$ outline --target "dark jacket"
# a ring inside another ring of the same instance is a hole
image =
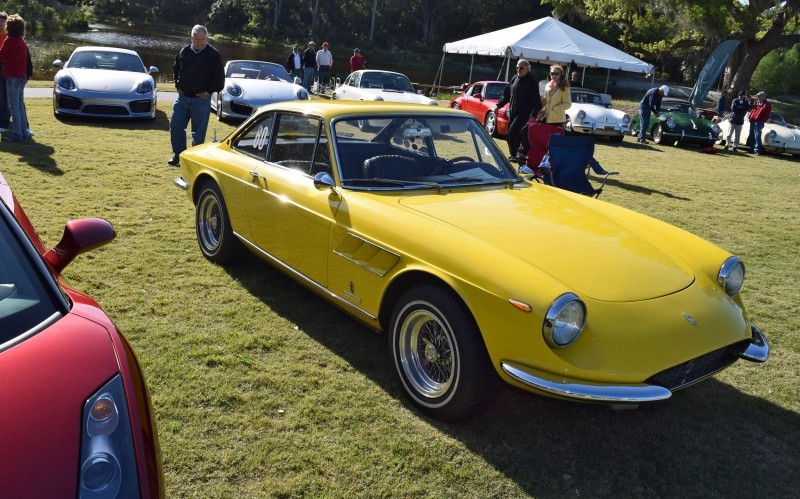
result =
[[[527,75],[521,78],[515,75],[505,89],[502,97],[497,104],[497,109],[510,102],[509,111],[511,118],[524,115],[535,119],[541,107],[541,97],[538,90],[538,84],[529,71]]]
[[[316,52],[309,48],[303,52],[302,57],[302,63],[304,68],[309,68],[316,69]]]
[[[744,118],[747,112],[751,108],[747,100],[742,98],[737,99],[733,100],[731,110],[732,112],[730,122],[736,125],[744,125]]]
[[[195,97],[198,93],[205,92],[212,93],[221,91],[225,85],[225,73],[220,53],[209,44],[201,52],[197,53],[188,45],[183,48],[176,57],[174,67],[175,87],[189,97]]]
[[[662,100],[662,96],[659,92],[660,87],[656,87],[647,91],[643,99],[640,103],[640,109],[645,111],[649,114],[651,112],[657,113],[661,111],[660,110]]]
[[[294,70],[298,70],[302,69],[303,65],[303,54],[301,53],[297,54],[299,55],[300,65],[295,68],[294,59],[294,52],[291,52],[288,57],[285,65],[286,69],[290,72]]]
[[[717,116],[721,116],[720,117],[724,116],[728,106],[728,98],[724,95],[720,97],[720,98],[717,105]]]

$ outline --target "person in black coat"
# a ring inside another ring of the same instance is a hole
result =
[[[530,120],[535,119],[541,107],[541,97],[538,90],[538,84],[530,72],[530,64],[527,60],[521,59],[517,63],[517,73],[506,87],[495,109],[495,115],[507,103],[509,103],[508,116],[509,125],[507,135],[507,139],[509,146],[509,159],[515,160],[522,139],[521,135],[526,123]]]
[[[203,25],[195,25],[191,32],[191,44],[183,47],[176,58],[173,68],[176,88],[179,94],[173,106],[173,111],[170,123],[170,132],[173,155],[168,164],[178,167],[180,153],[186,149],[186,128],[191,120],[192,146],[204,143],[210,112],[211,94],[222,91],[225,85],[225,73],[221,55],[215,48],[208,44],[208,31]]]
[[[728,149],[732,144],[735,151],[741,146],[739,144],[741,132],[744,122],[745,115],[750,110],[750,105],[747,99],[746,92],[742,90],[739,94],[738,98],[734,100],[731,105],[730,128],[725,143],[724,150]],[[734,139],[732,143],[732,138]]]
[[[299,49],[299,45],[295,44],[293,47],[293,51],[289,55],[286,62],[285,66],[287,70],[291,75],[292,79],[297,78],[303,79],[303,57]]]
[[[311,92],[311,88],[313,81],[315,72],[317,68],[316,63],[315,41],[309,41],[307,49],[303,52],[302,61],[304,75],[303,78],[303,85],[308,92]]]

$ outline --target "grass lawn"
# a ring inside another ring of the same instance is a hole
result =
[[[333,496],[400,497],[791,497],[800,486],[800,296],[800,161],[787,156],[753,156],[741,153],[701,154],[696,147],[638,146],[630,137],[618,146],[600,142],[595,155],[606,168],[622,171],[610,181],[601,199],[663,219],[719,244],[744,259],[748,274],[743,293],[751,318],[765,333],[773,346],[770,360],[762,365],[740,362],[711,379],[675,394],[670,400],[618,413],[606,407],[557,401],[505,387],[490,412],[467,424],[449,425],[422,417],[406,402],[391,367],[385,338],[369,331],[253,257],[228,270],[208,263],[198,251],[193,224],[194,209],[184,192],[171,185],[179,170],[165,165],[169,157],[168,118],[162,109],[154,122],[56,121],[49,98],[26,100],[34,141],[16,144],[0,142],[0,168],[48,245],[56,244],[68,219],[99,216],[111,220],[119,234],[113,243],[75,260],[64,274],[78,288],[94,296],[135,346],[155,405],[168,497]],[[233,128],[211,119],[208,135],[223,137]],[[604,257],[587,248],[586,255],[602,266]]]

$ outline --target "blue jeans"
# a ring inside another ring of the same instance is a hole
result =
[[[310,93],[313,81],[315,69],[306,67],[304,70],[303,87]]]
[[[26,110],[23,99],[24,97],[24,88],[28,78],[8,78],[6,81],[6,88],[12,121],[11,126],[11,131],[9,137],[9,141],[19,141],[28,138],[27,127],[28,129],[28,122]]]
[[[6,84],[4,79],[0,79],[0,128],[8,129],[10,125],[10,110],[8,101],[7,94]]]
[[[204,143],[210,112],[211,98],[205,99],[198,97],[190,97],[180,92],[173,106],[173,111],[170,123],[170,134],[172,150],[174,154],[179,154],[187,148],[186,143],[186,127],[191,119],[191,124],[192,146]]]
[[[292,77],[292,82],[294,82],[294,78],[299,78],[302,83],[303,77],[303,70],[301,69],[292,69],[290,73],[291,79]]]
[[[765,123],[759,122],[750,122],[753,136],[754,150],[755,154],[760,154],[763,152],[763,148],[761,134]]]
[[[640,130],[638,140],[641,141],[646,140],[647,131],[649,124],[651,114],[649,109],[646,109],[640,106],[639,110],[640,116]]]

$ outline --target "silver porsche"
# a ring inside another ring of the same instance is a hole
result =
[[[212,96],[211,107],[221,121],[226,118],[237,119],[246,119],[257,109],[264,105],[278,102],[310,99],[309,93],[299,84],[299,79],[294,82],[286,69],[281,64],[251,60],[233,60],[226,63],[225,70],[226,79],[224,89],[220,92],[215,92]]]
[[[55,116],[85,116],[111,118],[135,118],[154,119],[157,106],[157,90],[156,83],[152,75],[158,73],[158,69],[153,66],[146,68],[136,51],[119,48],[86,46],[76,48],[66,63],[56,59],[52,64],[59,69],[54,78],[53,97],[53,108]]]

